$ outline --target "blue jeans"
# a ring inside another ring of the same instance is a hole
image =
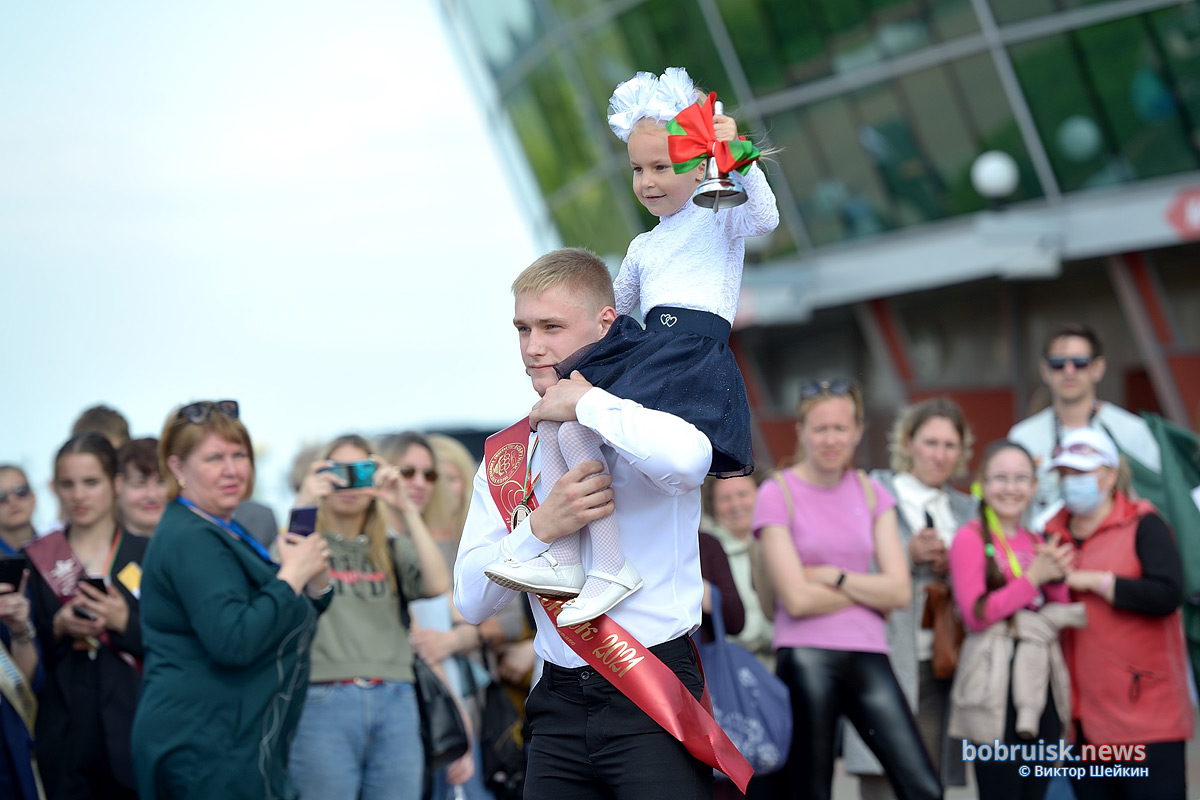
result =
[[[423,782],[424,759],[419,718],[413,684],[406,682],[388,682],[375,686],[310,684],[290,753],[289,772],[303,799],[320,800],[420,800]]]

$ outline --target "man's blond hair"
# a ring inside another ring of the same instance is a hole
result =
[[[595,254],[583,248],[565,248],[552,251],[540,257],[518,275],[511,286],[514,296],[526,292],[539,295],[551,288],[563,286],[576,292],[589,304],[588,313],[597,312],[607,306],[616,306],[611,275],[606,264]]]

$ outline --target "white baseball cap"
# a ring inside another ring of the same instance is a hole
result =
[[[1051,469],[1070,468],[1089,473],[1102,466],[1117,468],[1120,462],[1119,452],[1114,442],[1105,432],[1089,427],[1072,430],[1063,437],[1050,464]]]

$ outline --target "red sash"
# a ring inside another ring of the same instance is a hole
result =
[[[78,585],[85,574],[85,569],[76,557],[66,538],[65,532],[60,530],[34,540],[27,545],[25,549],[30,561],[64,607],[75,597]],[[112,642],[110,632],[105,629],[98,638],[100,643],[112,650],[125,662],[140,673],[142,669],[140,661],[130,654],[117,648]],[[122,532],[119,526],[114,535],[113,557],[116,553]]]
[[[697,759],[723,772],[744,794],[753,769],[713,718],[707,685],[699,702],[672,672],[647,648],[605,614],[595,619],[571,628],[554,627],[566,644],[687,749]],[[485,447],[486,474],[492,496],[510,532],[515,526],[521,505],[531,512],[538,505],[531,490],[526,497],[526,471],[529,429],[527,418],[486,439]],[[552,622],[556,622],[564,600],[539,596],[539,600]]]

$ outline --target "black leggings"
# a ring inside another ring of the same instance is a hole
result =
[[[785,648],[778,651],[777,674],[790,687],[794,729],[788,761],[778,775],[776,796],[828,800],[831,796],[835,754],[835,734],[839,716],[847,717],[882,765],[899,800],[922,800],[942,797],[942,787],[925,750],[915,722],[885,654],[805,648]]]

